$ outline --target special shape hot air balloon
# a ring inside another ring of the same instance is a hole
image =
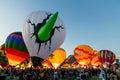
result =
[[[59,48],[55,50],[52,54],[53,55],[50,55],[47,59],[50,63],[51,61],[51,63],[55,69],[61,65],[64,61],[66,58],[66,52],[63,48]]]
[[[114,53],[112,51],[108,50],[100,50],[99,52],[99,56],[98,56],[101,63],[104,64],[102,63],[107,63],[108,65],[113,63],[115,61],[116,57]]]
[[[93,50],[90,46],[86,45],[81,45],[77,46],[74,50],[74,55],[77,61],[80,65],[85,65],[90,64],[90,62],[92,59]]]
[[[25,60],[29,57],[30,57],[29,53],[28,52],[22,37],[22,33],[20,32],[14,32],[10,34],[7,38],[5,44],[5,49],[6,55],[8,59],[9,64],[13,66],[15,66],[19,64]]]
[[[23,35],[24,40],[31,57],[32,58],[33,66],[36,67],[46,58],[55,50],[62,44],[65,38],[66,32],[65,26],[64,25],[60,18],[58,16],[58,12],[54,13],[54,14],[44,11],[38,11],[31,13],[27,18],[24,24],[22,33]]]
[[[4,67],[8,65],[8,60],[5,54],[5,51],[4,44],[0,46],[0,66]]]

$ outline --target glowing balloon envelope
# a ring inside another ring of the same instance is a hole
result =
[[[86,45],[81,45],[77,46],[74,50],[74,55],[77,61],[80,65],[85,65],[90,64],[90,62],[92,58],[93,50],[90,46]]]
[[[52,68],[53,67],[51,63],[46,59],[41,62],[41,63],[44,68]]]
[[[61,65],[64,61],[66,58],[66,52],[63,48],[59,48],[52,53],[52,56],[50,56],[46,59],[51,62],[51,63],[55,69]]]
[[[99,58],[98,59],[99,51],[95,50],[94,49],[94,53],[92,57],[91,64],[91,65],[96,67],[100,65],[101,64]]]
[[[62,21],[58,16],[58,12],[54,13],[54,14],[44,11],[38,11],[31,13],[27,18],[24,24],[22,33],[23,35],[24,40],[31,57],[32,58],[33,66],[36,67],[46,58],[55,50],[59,47],[60,47],[60,46],[64,41],[66,33],[66,30],[64,25]]]
[[[5,49],[6,55],[8,59],[9,64],[13,66],[15,66],[26,60],[29,56],[29,54],[26,47],[22,37],[22,33],[20,32],[14,32],[10,34],[7,38],[5,44]]]
[[[98,56],[101,63],[104,64],[102,63],[107,63],[108,65],[113,63],[115,61],[116,57],[114,53],[112,51],[108,50],[100,50],[99,52],[99,56]]]

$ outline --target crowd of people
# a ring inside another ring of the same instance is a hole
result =
[[[110,65],[105,68],[106,67],[101,66],[98,68],[94,68],[88,67],[84,68],[78,67],[80,68],[60,68],[56,69],[48,68],[31,68],[33,67],[29,68],[23,69],[13,67],[5,68],[0,68],[0,80],[64,80],[62,79],[67,80],[120,80],[120,65],[116,64],[112,65]]]

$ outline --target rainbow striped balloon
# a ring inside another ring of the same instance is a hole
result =
[[[15,33],[11,33],[7,38],[5,44],[5,46],[6,50],[5,48],[7,59],[8,57],[9,64],[13,66],[17,65],[24,61],[28,58],[30,57],[28,51],[26,47],[23,39],[22,34],[21,32],[13,32]]]

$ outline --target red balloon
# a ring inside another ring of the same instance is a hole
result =
[[[112,51],[108,50],[100,50],[99,53],[99,59],[101,63],[106,63],[111,64],[115,61],[116,57],[114,53]]]

